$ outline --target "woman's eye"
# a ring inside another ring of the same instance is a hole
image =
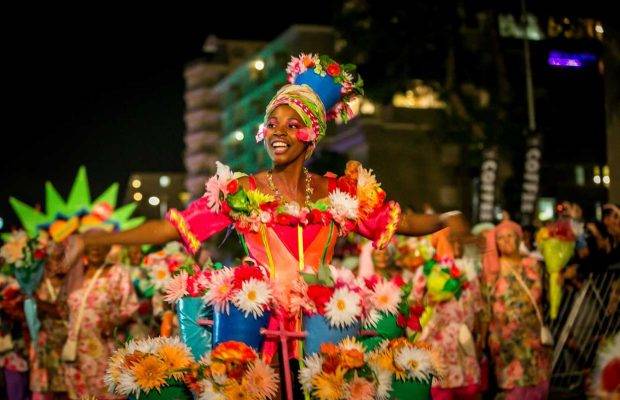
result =
[[[274,129],[276,126],[276,124],[274,123],[268,123],[267,126],[267,128]]]
[[[297,124],[289,124],[289,129],[298,129],[301,127]]]

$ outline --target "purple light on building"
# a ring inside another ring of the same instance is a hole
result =
[[[548,60],[548,64],[555,67],[566,68],[581,68],[596,61],[596,56],[592,54],[588,53],[569,53],[555,50],[549,51]]]

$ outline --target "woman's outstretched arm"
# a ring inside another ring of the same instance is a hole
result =
[[[94,233],[86,235],[77,235],[70,237],[67,246],[63,263],[67,266],[72,266],[83,253],[86,245],[106,245],[108,246],[116,244],[122,245],[143,244],[163,244],[170,241],[179,240],[180,236],[177,230],[171,223],[166,220],[151,220],[133,229],[121,232],[108,232]]]

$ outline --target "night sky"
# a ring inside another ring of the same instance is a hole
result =
[[[200,55],[204,40],[210,33],[222,38],[271,40],[294,23],[331,24],[334,2],[313,0],[309,2],[218,2],[216,11],[206,4],[199,7],[188,4],[174,9],[156,8],[131,9],[109,5],[89,8],[24,6],[22,10],[4,15],[15,24],[4,28],[4,97],[5,103],[0,162],[0,216],[5,220],[5,228],[16,221],[7,201],[11,195],[31,204],[44,201],[44,181],[51,180],[63,196],[67,195],[79,165],[87,165],[93,197],[98,195],[113,182],[119,182],[123,190],[130,173],[136,171],[183,171],[183,66]]]
[[[9,109],[2,112],[5,117],[1,158],[0,215],[5,221],[5,228],[16,220],[8,203],[9,196],[14,196],[30,204],[44,201],[44,182],[50,179],[65,197],[79,166],[86,165],[91,185],[91,195],[96,196],[113,182],[119,182],[123,190],[131,171],[183,171],[183,66],[200,55],[204,40],[210,33],[222,38],[271,40],[294,23],[330,24],[332,13],[328,7],[316,7],[294,16],[290,7],[256,2],[240,7],[238,2],[219,2],[217,12],[207,6],[166,9],[129,10],[125,9],[65,10],[58,9],[38,10],[39,18],[31,17],[9,41],[8,76],[9,91],[2,96],[9,101]]]

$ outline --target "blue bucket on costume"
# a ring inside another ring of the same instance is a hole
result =
[[[256,318],[250,314],[246,317],[240,309],[231,303],[229,313],[214,311],[213,326],[213,348],[220,343],[228,341],[235,341],[242,342],[250,346],[259,353],[265,338],[260,332],[261,328],[267,328],[271,313],[266,310],[261,317]]]
[[[180,338],[190,349],[195,359],[200,359],[202,355],[211,350],[212,346],[212,335],[210,327],[199,325],[198,319],[211,319],[213,312],[212,307],[207,306],[200,297],[191,297],[187,296],[180,299],[176,304],[176,308],[179,324]]]
[[[305,355],[310,355],[319,352],[321,344],[329,342],[330,343],[337,344],[347,337],[354,337],[358,336],[360,329],[359,321],[346,328],[342,329],[330,326],[327,320],[324,316],[317,314],[307,316],[303,316],[303,327],[307,334],[304,343],[304,351]]]
[[[326,75],[324,77],[315,73],[313,69],[309,69],[295,77],[294,83],[298,85],[306,84],[314,90],[321,99],[326,110],[327,111],[331,109],[341,98],[341,85],[335,83],[333,77]]]

